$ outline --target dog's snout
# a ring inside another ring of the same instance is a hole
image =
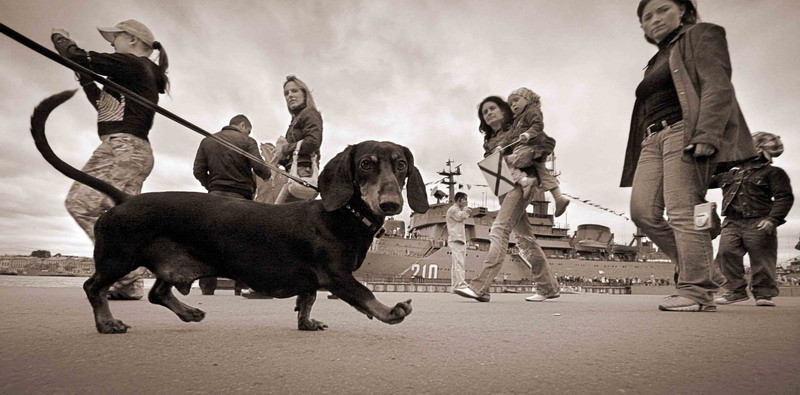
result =
[[[401,208],[402,208],[400,204],[396,202],[383,202],[379,204],[381,211],[388,214],[395,214],[400,212]]]

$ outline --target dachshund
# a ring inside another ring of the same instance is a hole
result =
[[[423,181],[409,149],[390,142],[365,141],[348,147],[327,163],[319,177],[320,200],[273,205],[194,192],[158,192],[130,195],[65,163],[55,155],[45,137],[45,123],[50,113],[74,94],[74,89],[49,97],[36,106],[31,119],[31,131],[37,148],[46,160],[62,174],[108,195],[116,204],[99,218],[95,225],[95,273],[82,285],[93,310],[97,332],[103,333],[124,333],[131,327],[112,316],[106,294],[112,284],[136,268],[144,265],[157,278],[148,296],[149,302],[167,307],[185,322],[199,322],[206,316],[204,311],[181,303],[172,292],[173,285],[182,295],[187,295],[194,280],[205,277],[225,277],[244,282],[255,291],[279,298],[297,296],[295,309],[300,330],[324,330],[328,325],[309,317],[318,290],[323,288],[369,317],[390,324],[400,323],[412,312],[410,299],[390,307],[379,302],[370,290],[354,278],[352,273],[360,267],[373,240],[380,232],[386,216],[400,214],[404,204],[402,189],[406,183],[408,204],[413,211],[423,213],[429,209]]]

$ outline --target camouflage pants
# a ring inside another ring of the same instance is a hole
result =
[[[101,143],[81,170],[100,179],[129,194],[140,194],[144,181],[153,169],[154,160],[149,142],[127,133],[118,133],[101,136]],[[67,210],[94,243],[94,224],[103,213],[114,205],[113,201],[106,195],[83,184],[75,182],[70,189],[65,202]],[[142,277],[145,269],[140,267],[121,279],[111,287],[109,297],[119,299],[141,299],[144,294]]]

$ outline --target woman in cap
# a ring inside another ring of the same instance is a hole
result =
[[[143,183],[153,168],[153,156],[148,137],[153,121],[155,111],[135,102],[108,85],[99,90],[89,76],[79,75],[79,79],[89,99],[98,112],[97,123],[101,143],[83,168],[84,172],[103,180],[130,194],[140,194]],[[168,59],[163,47],[144,24],[134,20],[126,20],[113,27],[98,29],[100,33],[114,47],[115,53],[103,53],[84,50],[77,46],[65,29],[53,28],[51,38],[57,51],[62,55],[124,87],[154,103],[158,103],[159,94],[168,91]],[[94,242],[94,224],[102,213],[113,206],[111,199],[97,191],[77,182],[72,185],[65,202],[68,211]],[[139,268],[111,287],[109,298],[126,299],[141,299],[143,295],[143,268]],[[159,51],[158,65],[149,59],[155,49]]]
[[[670,257],[675,264],[676,293],[663,301],[658,308],[664,311],[715,311],[714,294],[724,279],[714,265],[710,228],[694,222],[694,207],[704,202],[709,181],[717,166],[723,167],[756,155],[749,132],[738,104],[731,82],[731,68],[724,28],[708,23],[699,23],[695,5],[690,0],[640,0],[637,12],[646,40],[659,48],[648,64],[643,79],[637,90],[621,184],[622,188],[632,186],[631,213],[634,223]]]

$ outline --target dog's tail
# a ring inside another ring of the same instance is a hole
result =
[[[47,162],[64,175],[76,181],[86,185],[107,195],[118,205],[128,199],[130,195],[101,180],[74,168],[57,157],[50,147],[45,135],[45,123],[50,113],[58,106],[62,104],[72,97],[77,90],[68,90],[49,97],[41,102],[34,110],[31,120],[31,133],[37,148]]]

